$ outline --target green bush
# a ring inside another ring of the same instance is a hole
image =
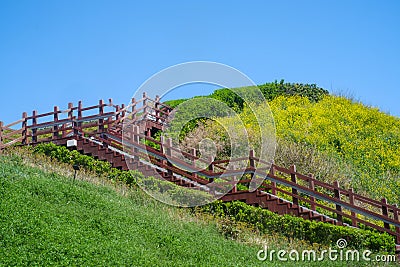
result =
[[[65,147],[56,145],[52,143],[45,144],[39,144],[33,148],[33,152],[44,154],[63,163],[74,164],[79,164],[81,168],[94,172],[99,175],[104,176],[111,180],[123,182],[130,186],[144,185],[152,194],[164,195],[161,197],[167,197],[171,200],[188,206],[192,206],[200,200],[203,202],[212,197],[207,193],[194,190],[190,190],[166,181],[153,177],[146,177],[140,172],[135,170],[125,171],[114,168],[113,169],[110,163],[95,159],[90,156],[81,154],[75,150],[70,151]]]
[[[193,210],[200,211],[212,214],[217,217],[230,217],[235,221],[248,223],[254,226],[262,233],[279,233],[290,238],[295,238],[309,241],[311,244],[316,243],[324,245],[335,245],[338,239],[343,238],[347,240],[349,247],[359,249],[369,249],[373,251],[382,251],[393,252],[395,247],[394,238],[386,233],[380,233],[373,231],[341,226],[336,226],[331,224],[306,220],[299,217],[295,217],[288,215],[281,216],[263,208],[250,206],[240,201],[228,202],[217,201]]]

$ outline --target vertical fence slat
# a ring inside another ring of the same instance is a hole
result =
[[[271,182],[271,194],[276,195],[276,182]],[[275,168],[273,163],[272,162],[270,169],[269,173],[270,173],[271,176],[275,176]]]
[[[82,101],[79,101],[78,104],[78,118],[79,122],[77,122],[74,128],[74,132],[77,136],[81,130],[82,122],[79,120],[81,120],[83,116],[82,115]]]
[[[293,164],[290,168],[290,172],[291,180],[293,183],[297,184],[296,173],[296,166],[294,165]],[[292,201],[294,205],[299,205],[299,202],[297,197],[295,196],[299,194],[298,193],[297,189],[293,188],[292,187],[292,192],[293,196],[292,197]]]
[[[341,200],[339,187],[339,183],[340,182],[336,181],[333,183],[334,189],[334,197],[339,200]],[[341,214],[337,213],[337,219],[339,222],[343,222],[343,219]],[[336,204],[336,209],[338,212],[342,212],[342,207],[340,205]]]
[[[255,172],[256,168],[255,163],[255,152],[252,148],[249,152],[249,166],[252,171],[251,175],[251,179],[252,181],[255,177]],[[245,184],[247,185],[246,186],[250,188],[250,182],[249,182]]]
[[[195,160],[196,154],[196,150],[197,149],[193,148],[189,151],[192,153],[190,153],[192,156],[191,163],[194,169],[196,169],[196,158]],[[193,175],[196,179],[197,177],[198,176],[196,172],[192,172]]]
[[[58,139],[59,131],[59,126],[57,125],[53,125],[52,136],[52,138],[53,140]],[[53,113],[54,111],[53,117],[53,121],[56,122],[58,121],[59,117],[58,118],[59,113],[59,109],[58,106],[54,106]]]
[[[382,204],[382,215],[386,217],[389,217],[388,209],[387,204],[387,200],[386,198],[382,198],[381,200]],[[384,222],[384,228],[386,229],[390,229],[390,225],[388,223]]]
[[[143,117],[146,118],[147,116],[147,99],[146,92],[143,92]]]
[[[24,145],[28,143],[27,137],[28,137],[27,120],[27,113],[25,112],[23,112],[22,117],[22,127],[21,125],[22,131],[22,142],[20,142]]]
[[[37,110],[34,110],[32,113],[32,126],[36,126],[37,124],[37,112],[38,114]],[[35,143],[37,142],[37,129],[35,128],[33,129],[32,130],[32,142]]]
[[[117,105],[115,107],[115,115],[116,121],[118,121],[120,117],[120,107],[121,106]]]
[[[100,118],[98,121],[98,133],[104,133],[105,129],[104,131],[104,118]],[[104,102],[101,98],[101,100],[99,100],[99,114],[101,117],[104,113]]]
[[[400,210],[397,208],[397,204],[392,205],[395,206],[394,213],[394,219],[395,221],[400,222],[399,217],[400,215],[399,214]],[[397,235],[396,240],[397,238],[396,243],[399,244],[400,244],[400,227],[395,227],[395,231]]]
[[[131,140],[130,140],[132,144],[139,144],[139,133],[138,126],[136,125],[132,125],[132,131],[130,136],[131,138]],[[132,152],[131,152],[134,156],[134,160],[139,160],[138,153],[138,149],[134,146],[132,146]]]
[[[159,120],[159,118],[158,118],[160,115],[159,109],[160,103],[160,98],[157,94],[156,96],[155,101],[155,110],[156,120],[154,121],[158,122]]]
[[[309,186],[310,190],[315,191],[314,178],[313,174],[309,174],[310,177],[309,182]],[[310,207],[312,211],[316,211],[315,198],[316,197],[311,196],[309,197],[310,201]]]
[[[210,173],[214,173],[214,166],[212,161],[211,161],[207,168]],[[211,194],[213,194],[214,196],[215,192],[215,188],[212,184],[211,187]],[[209,184],[214,182],[214,178],[212,177],[213,178],[209,178]]]
[[[74,131],[75,124],[73,116],[73,103],[69,102],[71,103],[68,103],[68,111],[67,115],[69,120],[71,123],[72,129],[73,127],[72,131]],[[62,137],[66,137],[67,135],[65,127],[64,127],[62,135],[64,136]],[[62,125],[65,126],[65,125],[66,124]]]
[[[165,152],[167,156],[167,160],[170,157],[172,157],[172,149],[171,149],[173,145],[172,139],[170,138],[168,138],[167,141],[166,145],[167,145],[166,147],[166,151]],[[172,170],[168,169],[167,172],[170,177],[173,178],[173,174]],[[171,162],[168,160],[167,164],[168,166],[172,166]]]
[[[124,113],[126,113],[125,108],[125,104],[122,104],[121,107],[122,112],[121,113],[121,119],[124,119],[126,114]]]
[[[355,205],[354,198],[354,192],[352,188],[350,188],[349,191],[349,202],[351,206],[354,206]],[[351,211],[351,214],[352,226],[357,227],[357,220],[356,213],[353,211]]]
[[[3,147],[3,125],[4,125],[3,121],[0,121],[0,153]]]
[[[131,101],[131,117],[132,121],[135,121],[136,117],[136,103],[137,105],[135,98],[132,98]]]

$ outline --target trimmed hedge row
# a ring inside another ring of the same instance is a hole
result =
[[[174,184],[170,182],[153,177],[146,177],[140,172],[136,170],[125,171],[113,168],[109,162],[98,160],[90,156],[81,154],[75,150],[70,150],[65,147],[56,145],[52,143],[48,143],[46,144],[39,144],[33,148],[33,152],[47,155],[51,158],[61,162],[71,164],[78,164],[80,167],[105,177],[113,181],[119,181],[125,183],[129,186],[135,187],[140,186],[145,186],[146,190],[159,196],[169,202],[173,202],[182,203],[183,205],[192,206],[200,199],[204,201],[210,198],[211,196],[205,192],[194,190],[190,190]]]
[[[268,210],[258,207],[250,206],[240,201],[228,202],[217,201],[201,207],[195,208],[194,210],[212,214],[217,217],[229,217],[237,222],[241,222],[248,223],[255,226],[259,231],[266,234],[271,232],[280,233],[290,238],[295,238],[309,241],[311,243],[318,243],[324,245],[335,245],[337,240],[342,238],[346,239],[349,247],[360,249],[369,249],[376,252],[379,251],[394,252],[395,243],[393,237],[386,233],[381,233],[373,231],[341,226],[336,226],[331,224],[307,220],[301,218],[288,215],[278,215]]]

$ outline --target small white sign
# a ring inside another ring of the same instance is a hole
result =
[[[67,147],[76,147],[77,145],[77,140],[73,139],[72,140],[68,140],[67,143]]]

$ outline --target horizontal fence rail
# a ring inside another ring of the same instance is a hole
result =
[[[297,172],[296,165],[286,169],[271,162],[265,162],[256,157],[254,151],[249,151],[248,157],[225,160],[204,159],[197,156],[196,150],[192,149],[188,152],[183,152],[172,144],[172,140],[162,137],[159,141],[151,137],[152,128],[162,129],[167,124],[172,108],[160,102],[160,98],[151,99],[144,93],[141,99],[132,99],[128,105],[115,105],[111,98],[107,102],[100,100],[97,105],[84,107],[80,100],[76,106],[72,103],[68,104],[67,109],[61,110],[56,106],[50,112],[39,114],[36,110],[29,115],[24,111],[21,119],[9,124],[5,124],[0,120],[0,150],[13,145],[33,145],[45,142],[53,142],[62,139],[94,138],[103,145],[127,151],[134,157],[150,161],[153,165],[186,178],[199,184],[212,187],[212,192],[232,187],[229,194],[239,193],[238,185],[246,186],[255,181],[261,185],[256,192],[272,194],[287,200],[295,207],[305,207],[312,211],[327,214],[335,219],[340,225],[350,225],[354,227],[367,226],[382,232],[386,232],[395,237],[397,244],[400,244],[400,209],[395,205],[389,204],[385,198],[379,201],[358,194],[351,189],[342,188],[338,182],[330,184],[316,179],[311,175],[305,175]],[[229,164],[233,164],[237,167],[229,170]],[[154,147],[149,147],[148,142],[152,143]]]

